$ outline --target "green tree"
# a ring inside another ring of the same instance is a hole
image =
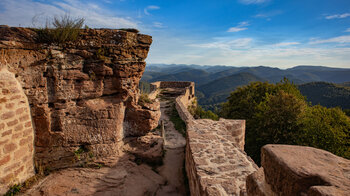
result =
[[[224,118],[241,119],[246,119],[246,133],[245,150],[259,165],[260,161],[260,149],[263,145],[271,143],[289,143],[290,136],[297,130],[297,122],[300,115],[306,107],[306,103],[304,98],[294,84],[285,79],[281,82],[276,84],[270,84],[266,82],[255,82],[243,87],[238,88],[236,91],[232,92],[227,102],[223,104],[221,114]]]
[[[285,79],[281,83],[273,84],[258,82],[252,83],[246,86],[239,88],[230,95],[227,102],[222,105],[221,115],[226,118],[239,119],[246,119],[246,133],[245,150],[249,156],[251,156],[256,163],[260,165],[260,150],[263,145],[272,143],[275,144],[284,144],[305,145],[325,149],[337,155],[349,158],[350,135],[349,118],[338,108],[333,108],[329,109],[321,106],[310,107],[296,86]]]
[[[306,112],[300,122],[301,128],[299,133],[295,135],[296,141],[297,144],[310,146],[327,150],[339,156],[342,156],[346,158],[350,158],[350,120],[340,108],[328,108],[318,105],[311,107],[307,108]]]
[[[350,117],[350,109],[344,109],[345,114]]]

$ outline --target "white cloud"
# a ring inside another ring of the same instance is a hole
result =
[[[350,17],[350,13],[343,13],[345,14],[341,14],[329,15],[324,18],[328,19],[340,19]]]
[[[285,47],[289,46],[298,45],[301,43],[297,42],[282,42],[280,43],[275,44],[272,46],[277,47]]]
[[[158,22],[153,22],[153,27],[160,28],[164,28],[166,27],[162,24],[164,23]]]
[[[253,40],[252,38],[239,38],[241,39],[227,40],[217,41],[208,43],[200,44],[189,44],[188,46],[201,48],[214,49],[233,50],[237,50],[241,49],[248,48]]]
[[[268,18],[270,17],[266,14],[264,14],[260,13],[262,14],[257,14],[253,17],[260,18]]]
[[[348,35],[344,36],[340,36],[327,39],[320,40],[314,39],[313,39],[308,43],[311,44],[317,44],[334,43],[340,43],[338,44],[350,43],[350,36],[346,36]]]
[[[149,7],[148,5],[145,9],[144,7],[144,13],[147,15],[152,15],[148,12],[152,10],[157,10],[161,8],[159,6],[151,5]]]
[[[240,3],[249,5],[250,4],[260,4],[265,3],[271,1],[269,0],[239,0]]]
[[[350,28],[348,28],[344,31],[346,32],[350,32]]]
[[[240,22],[237,26],[229,28],[227,31],[228,32],[236,32],[243,31],[248,29],[247,26],[249,26],[249,23],[245,21],[244,22]]]
[[[36,2],[32,0],[19,0],[15,1],[9,0],[0,0],[0,7],[2,7],[0,13],[0,24],[6,24],[12,26],[31,26],[36,25],[37,27],[45,25],[46,20],[51,18],[54,16],[59,16],[68,13],[71,17],[76,18],[85,18],[86,24],[91,27],[96,28],[137,28],[138,22],[128,17],[116,16],[110,11],[100,7],[96,4],[86,3],[82,1],[74,0],[52,1],[52,3],[42,2]],[[36,24],[32,24],[32,18],[37,15],[35,23]]]
[[[239,50],[237,49],[230,49],[227,47],[220,47],[214,44],[207,44],[197,48],[182,43],[173,47],[178,48],[170,53],[163,54],[161,48],[153,48],[147,61],[148,63],[187,64],[214,65],[250,66],[264,65],[282,68],[287,68],[299,65],[322,65],[334,67],[343,67],[350,68],[349,64],[350,60],[350,48],[313,48],[300,46],[296,48],[279,48],[268,46],[263,47],[255,46],[248,48]],[[175,44],[175,42],[167,43],[161,43],[166,49],[169,44]],[[201,46],[199,43],[197,46]]]
[[[253,17],[258,18],[264,18],[269,21],[269,19],[270,21],[272,17],[282,14],[284,12],[281,10],[275,10],[267,12],[262,12],[253,16]]]
[[[214,65],[249,66],[254,66],[261,65],[272,66],[282,68],[287,68],[299,65],[323,65],[333,67],[343,67],[350,68],[350,47],[338,47],[330,45],[322,47],[305,44],[297,42],[283,42],[275,44],[265,45],[257,45],[260,41],[250,38],[232,39],[232,37],[219,37],[213,38],[211,42],[199,41],[193,43],[193,38],[175,36],[177,35],[160,34],[160,36],[153,36],[154,40],[146,63],[187,64]],[[275,46],[280,44],[280,48]]]
[[[246,30],[249,28],[243,27],[232,27],[228,29],[227,32],[237,32]]]

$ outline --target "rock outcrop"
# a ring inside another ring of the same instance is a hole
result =
[[[49,196],[54,195],[84,195],[92,196],[99,195],[104,196],[108,195],[119,196],[132,196],[155,195],[161,186],[166,183],[163,177],[152,170],[150,166],[143,164],[138,165],[132,161],[128,160],[130,159],[127,155],[125,156],[119,157],[113,160],[110,157],[109,160],[111,165],[103,167],[99,169],[95,168],[70,168],[63,170],[61,170],[51,174],[31,189],[26,192],[25,195],[36,196],[40,196],[45,195]]]
[[[276,195],[291,196],[298,195],[321,196],[345,196],[350,194],[350,160],[339,157],[329,152],[311,147],[284,145],[267,145],[262,148],[262,168],[247,178],[247,185],[248,195],[255,196],[270,196]]]
[[[152,39],[150,36],[119,30],[101,29],[102,30],[91,29],[81,30],[77,42],[58,45],[41,43],[37,41],[38,35],[35,29],[0,27],[0,49],[5,52],[5,59],[9,66],[9,71],[16,74],[17,80],[21,83],[30,103],[35,131],[35,159],[38,165],[51,169],[67,167],[80,164],[84,157],[90,156],[99,157],[119,154],[123,139],[128,136],[137,136],[144,135],[158,125],[160,111],[141,107],[138,103],[139,92],[138,85],[146,65],[144,60],[147,56]],[[79,153],[79,160],[77,160],[77,153]]]

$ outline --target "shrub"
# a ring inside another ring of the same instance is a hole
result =
[[[147,94],[143,93],[142,93],[139,98],[139,99],[138,103],[142,106],[146,105],[144,104],[146,103],[150,103],[148,104],[152,103],[152,101],[148,96]]]
[[[37,29],[36,30],[38,34],[38,38],[36,39],[40,42],[49,43],[64,44],[62,43],[72,42],[76,41],[79,35],[79,31],[83,26],[85,19],[83,18],[72,19],[70,16],[66,14],[66,15],[59,17],[54,17],[54,18],[50,26],[50,22],[47,22],[46,26],[45,28]],[[49,27],[52,25],[52,28]]]

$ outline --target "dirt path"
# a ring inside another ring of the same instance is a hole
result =
[[[172,102],[164,99],[161,103],[161,120],[164,124],[164,134],[163,132],[165,155],[163,161],[163,165],[157,169],[160,175],[164,177],[168,182],[157,192],[157,196],[167,196],[186,195],[186,191],[184,183],[184,174],[183,170],[184,162],[184,152],[186,144],[186,140],[175,128],[173,124],[170,120],[169,114],[172,109]]]

